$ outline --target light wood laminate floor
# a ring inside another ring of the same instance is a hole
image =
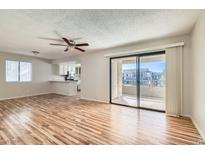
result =
[[[70,97],[53,94],[49,94],[47,95],[43,95],[0,101],[0,144],[199,144],[202,140],[198,132],[189,118],[180,118],[168,117],[163,113],[126,107],[117,105],[78,100],[74,97]]]

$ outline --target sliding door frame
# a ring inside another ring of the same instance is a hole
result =
[[[165,51],[164,50],[160,50],[162,51],[150,52],[142,53],[130,55],[120,56],[114,57],[110,57],[109,62],[109,103],[112,104],[124,106],[135,108],[149,110],[161,112],[166,112],[163,110],[152,109],[150,108],[140,107],[140,57],[142,57],[154,55],[158,55],[165,54]],[[139,106],[133,106],[122,104],[120,104],[112,102],[112,60],[114,59],[125,58],[128,57],[136,57],[136,70],[137,74],[136,79],[137,86],[136,84],[137,96],[137,105]]]

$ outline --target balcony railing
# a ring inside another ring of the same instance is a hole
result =
[[[146,87],[165,87],[166,83],[165,80],[140,80],[140,85]],[[136,80],[123,80],[123,85],[131,85],[135,86],[136,84]]]

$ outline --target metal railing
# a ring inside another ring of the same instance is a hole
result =
[[[165,87],[166,85],[166,84],[165,80],[140,80],[140,86],[149,87]],[[123,80],[123,85],[136,85],[136,80]]]

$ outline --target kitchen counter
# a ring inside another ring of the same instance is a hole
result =
[[[51,80],[48,82],[55,82],[66,83],[77,82],[77,80]]]
[[[55,93],[63,95],[72,96],[76,96],[77,94],[77,81],[75,80],[65,80],[67,81],[63,80],[50,80],[49,82],[51,83]]]

